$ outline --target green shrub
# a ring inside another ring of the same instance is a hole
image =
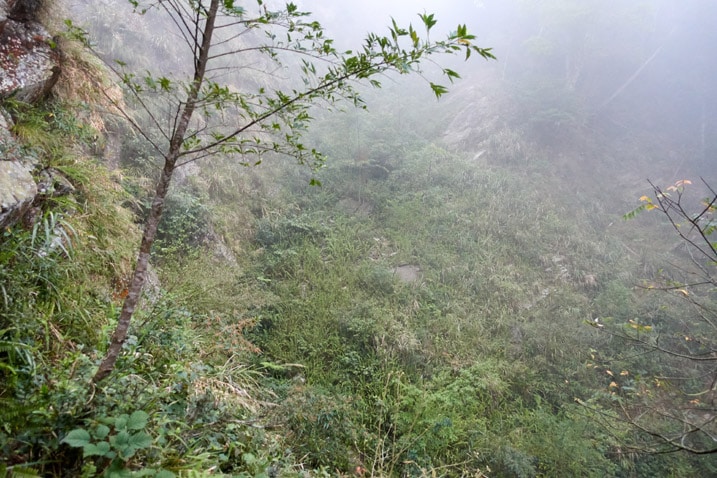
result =
[[[294,455],[305,457],[307,465],[318,468],[324,466],[347,472],[351,471],[352,457],[356,457],[356,444],[361,441],[362,427],[355,420],[355,414],[352,409],[352,402],[349,398],[328,393],[317,388],[297,390],[274,412],[274,419],[284,424],[288,432],[287,443]]]
[[[166,200],[164,213],[160,222],[153,251],[158,257],[185,256],[202,244],[209,234],[209,214],[201,199],[188,191],[178,191],[169,195]]]

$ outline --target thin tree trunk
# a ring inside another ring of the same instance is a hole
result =
[[[181,108],[180,119],[170,140],[168,152],[165,157],[164,167],[156,189],[150,212],[145,224],[142,240],[136,265],[120,315],[106,354],[92,380],[93,385],[100,382],[113,371],[127,335],[130,323],[142,293],[146,278],[151,250],[162,215],[166,198],[190,121],[195,109],[206,71],[219,4],[219,0],[211,0],[209,9],[202,13],[199,5],[196,21],[198,26],[203,16],[206,15],[201,44],[197,52],[194,75],[186,101]]]
[[[165,200],[174,170],[174,164],[166,163],[157,187],[148,218],[146,220],[138,257],[132,279],[128,288],[128,294],[124,301],[117,325],[113,333],[108,350],[92,381],[96,383],[102,380],[113,370],[128,332],[131,319],[141,296],[146,279],[151,249],[156,236],[157,229],[162,216]]]

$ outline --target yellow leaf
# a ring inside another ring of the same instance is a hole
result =
[[[618,386],[618,384],[614,381],[610,383],[609,387],[612,388],[617,388]]]
[[[683,289],[677,289],[677,292],[679,292],[683,294],[685,296],[689,296],[689,294],[687,290]]]
[[[621,371],[620,374],[621,376],[625,376],[629,375],[629,372],[625,370]]]
[[[609,371],[611,370],[606,370],[606,373],[611,376],[614,376],[613,372]]]
[[[640,197],[639,200],[645,202],[651,202],[650,198],[648,196],[644,195]]]

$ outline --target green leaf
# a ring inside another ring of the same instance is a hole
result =
[[[455,79],[459,79],[460,75],[455,71],[451,69],[445,68],[444,70],[444,74],[449,78],[451,82]]]
[[[436,84],[431,82],[430,86],[432,90],[438,99],[439,97],[448,92],[447,88],[441,85]]]
[[[122,414],[114,419],[114,425],[115,429],[120,430],[122,430],[127,429],[126,428],[128,417],[126,414]]]
[[[114,436],[110,437],[110,442],[115,449],[119,450],[123,450],[129,446],[129,440],[130,436],[128,432],[123,430],[118,433]]]
[[[128,430],[140,430],[145,428],[148,422],[149,416],[146,412],[142,411],[134,411],[130,416],[127,422],[126,426]]]
[[[644,204],[642,205],[641,205],[635,209],[627,213],[622,216],[623,220],[629,220],[633,219],[640,213],[645,210],[646,210],[647,206],[648,205]]]
[[[109,427],[101,424],[97,426],[94,433],[94,437],[101,440],[107,437],[110,431]]]
[[[107,441],[102,441],[94,445],[91,443],[84,446],[83,453],[84,457],[93,456],[106,456],[110,449],[110,445]]]
[[[83,447],[89,443],[91,438],[89,433],[83,429],[75,429],[68,433],[61,443],[65,443],[72,447]]]
[[[171,82],[168,78],[164,77],[161,77],[158,79],[161,89],[165,91],[169,91],[171,88]]]
[[[132,472],[124,467],[123,463],[115,463],[113,462],[110,468],[105,472],[105,476],[109,478],[129,478],[132,476]]]
[[[418,47],[419,41],[418,35],[416,31],[411,28],[410,27],[409,33],[410,31],[410,36],[414,47]]]
[[[437,22],[434,17],[434,14],[419,14],[419,16],[423,22],[425,26],[427,31],[431,31],[430,30]]]
[[[175,478],[176,476],[175,474],[170,471],[166,470],[159,470],[155,476],[155,478]]]
[[[138,449],[142,449],[149,448],[152,444],[152,439],[150,435],[143,431],[137,433],[130,436],[128,441],[129,445],[137,448]]]
[[[30,478],[38,478],[42,476],[36,469],[30,467],[22,466],[23,467],[17,466],[12,467],[12,474],[10,475],[7,471],[4,465],[0,464],[0,476],[11,476],[14,478],[24,478],[22,477]]]
[[[157,470],[156,470],[152,468],[143,468],[142,470],[134,471],[132,475],[134,477],[144,477],[148,476],[155,477],[157,476]]]

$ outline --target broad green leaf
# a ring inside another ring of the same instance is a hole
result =
[[[105,438],[109,435],[110,429],[108,426],[104,425],[101,424],[96,427],[94,434],[95,438],[101,440]]]
[[[134,411],[130,416],[128,420],[126,425],[127,429],[132,430],[140,430],[146,427],[149,417],[147,413],[143,411]]]
[[[127,460],[134,456],[138,449],[134,446],[130,445],[125,448],[121,451],[120,456],[122,459]]]
[[[110,449],[110,445],[107,441],[102,441],[94,445],[91,443],[84,446],[83,453],[84,457],[93,456],[106,456]]]
[[[118,433],[114,436],[110,437],[110,442],[116,450],[122,450],[129,446],[129,440],[130,436],[128,432],[123,430]]]
[[[170,471],[166,470],[159,470],[155,476],[155,478],[175,478],[176,476],[175,474]]]
[[[115,429],[119,430],[123,430],[126,429],[127,422],[128,418],[128,415],[124,414],[122,414],[114,419],[114,425]]]
[[[105,476],[109,478],[129,478],[132,476],[132,472],[124,467],[123,463],[118,461],[112,463],[110,468],[105,472]]]
[[[149,476],[154,477],[158,476],[157,474],[157,470],[156,470],[152,468],[143,468],[142,470],[134,471],[132,476],[135,477],[144,477]]]
[[[73,447],[83,447],[89,443],[91,438],[89,433],[83,429],[75,429],[68,433],[61,443],[65,443]]]
[[[149,448],[152,443],[152,439],[150,435],[142,431],[137,433],[130,436],[129,441],[130,446],[133,446],[139,449]]]

